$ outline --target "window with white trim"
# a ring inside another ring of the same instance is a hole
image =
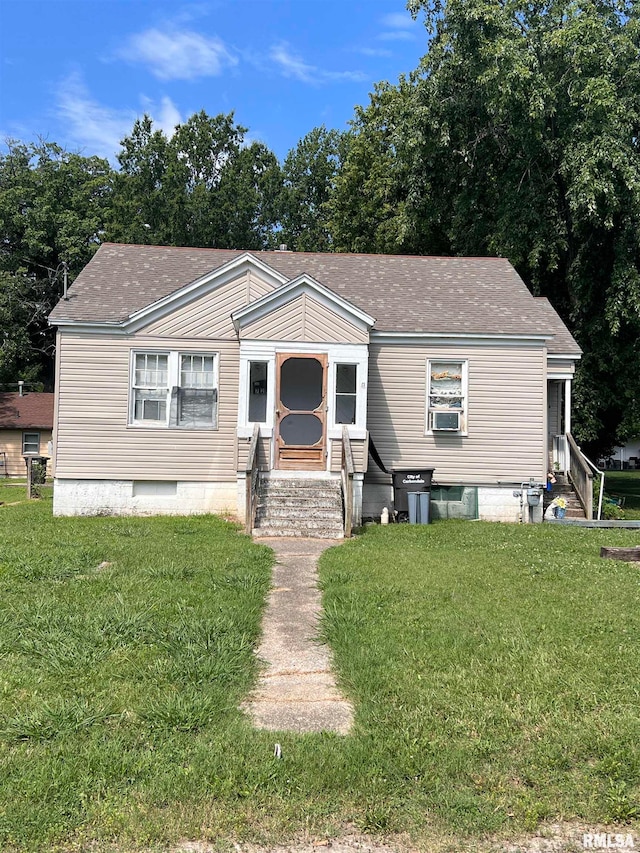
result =
[[[336,371],[335,380],[335,424],[356,424],[357,380],[357,364],[347,363],[338,363],[334,366]]]
[[[23,455],[39,455],[40,451],[40,432],[23,432],[22,441],[22,451]]]
[[[215,371],[215,356],[209,355],[180,354],[180,384],[177,390],[177,420],[178,426],[201,428],[210,428],[216,425],[217,417],[217,393]]]
[[[137,423],[166,423],[168,412],[167,398],[169,389],[168,380],[168,354],[150,353],[135,353],[133,391],[133,420]]]
[[[248,422],[253,423],[259,423],[263,424],[267,422],[268,367],[268,362],[263,360],[257,361],[251,360],[248,367],[249,372],[248,391]]]
[[[217,398],[218,392],[217,353],[142,352],[133,352],[132,361],[132,388],[130,421],[131,425],[201,429],[217,428]]]
[[[431,360],[428,363],[428,384],[427,397],[428,401],[427,424],[427,432],[466,432],[467,390],[467,361]]]

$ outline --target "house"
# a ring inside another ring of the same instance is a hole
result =
[[[598,460],[599,466],[610,470],[636,470],[640,468],[640,437],[636,437],[628,441],[625,445],[618,445],[614,447],[610,455]]]
[[[580,349],[547,300],[533,297],[507,260],[496,258],[458,258],[224,250],[103,244],[49,317],[57,329],[54,512],[58,514],[235,512],[241,519],[254,511],[253,490],[274,490],[276,504],[295,491],[297,480],[339,484],[348,469],[355,523],[393,505],[391,470],[434,468],[440,510],[454,513],[467,501],[480,518],[513,521],[522,515],[521,486],[545,481],[552,452],[561,453],[565,434],[570,432],[571,382]],[[247,460],[258,461],[248,477]],[[372,449],[382,467],[370,461]]]
[[[28,456],[50,457],[54,412],[54,393],[26,392],[0,392],[0,475],[18,477],[26,476],[25,460]]]

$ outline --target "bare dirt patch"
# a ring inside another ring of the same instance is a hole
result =
[[[376,837],[351,834],[331,839],[304,839],[283,844],[264,846],[247,843],[230,843],[228,847],[199,842],[184,842],[172,848],[170,853],[217,853],[221,850],[228,850],[237,853],[343,853],[581,853],[586,849],[599,849],[640,850],[640,827],[590,826],[575,822],[552,823],[541,827],[536,833],[508,838],[459,838],[440,836],[422,839],[419,843],[412,843],[407,837]],[[608,842],[602,847],[602,840]]]

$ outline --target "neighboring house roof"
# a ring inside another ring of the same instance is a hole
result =
[[[305,274],[376,319],[374,332],[429,333],[445,335],[557,335],[562,330],[572,341],[571,349],[562,348],[563,352],[580,353],[579,348],[555,313],[555,318],[541,300],[534,298],[509,262],[500,258],[476,258],[258,251],[248,253],[290,280]],[[61,300],[50,316],[50,322],[122,323],[137,312],[246,254],[239,250],[200,249],[112,244],[103,244],[69,289],[67,300]]]
[[[16,392],[0,392],[0,429],[52,429],[54,413],[54,394],[41,392],[26,393],[22,396]]]

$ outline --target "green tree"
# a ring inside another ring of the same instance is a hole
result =
[[[54,335],[47,322],[48,315],[62,294],[65,270],[69,284],[91,257],[101,241],[105,211],[110,199],[113,174],[107,162],[101,159],[67,152],[54,143],[42,142],[31,144],[8,142],[7,153],[0,155],[0,385],[14,385],[20,377],[30,382],[40,381],[52,388],[53,372]]]
[[[299,251],[330,251],[333,247],[328,220],[328,202],[332,192],[335,178],[341,167],[346,150],[347,136],[335,130],[328,130],[323,126],[312,129],[287,155],[282,168],[283,184],[281,203],[281,240],[291,249]]]
[[[121,168],[116,180],[113,205],[107,232],[109,238],[117,241],[169,245],[262,248],[269,244],[277,219],[277,202],[281,181],[277,158],[260,143],[244,144],[245,128],[234,123],[233,113],[211,117],[201,110],[176,128],[174,135],[169,139],[162,130],[154,130],[152,120],[147,116],[136,122],[130,136],[124,138],[118,158]]]
[[[640,429],[640,365],[638,347],[640,325],[640,6],[632,0],[601,0],[577,3],[558,0],[533,4],[520,0],[411,0],[412,12],[424,15],[430,46],[415,74],[395,87],[379,87],[367,108],[357,115],[349,155],[337,184],[333,214],[336,242],[353,249],[365,235],[370,250],[504,255],[512,261],[534,293],[548,296],[572,329],[585,352],[577,381],[577,436],[596,452]],[[366,228],[348,206],[359,187]]]
[[[152,119],[146,115],[134,123],[131,134],[121,141],[121,150],[117,156],[120,168],[115,177],[113,197],[106,228],[106,239],[118,242],[145,244],[185,244],[187,230],[185,189],[186,175],[186,166],[180,164],[165,134],[160,130],[154,130]]]
[[[240,149],[226,165],[213,197],[212,212],[219,236],[217,246],[253,250],[274,248],[276,240],[276,230],[279,220],[279,200],[282,183],[282,173],[277,159],[274,154],[261,143],[253,142],[250,146]]]

